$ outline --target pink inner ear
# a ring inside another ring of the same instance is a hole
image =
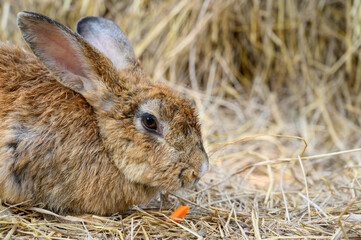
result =
[[[85,60],[81,55],[81,50],[77,44],[66,35],[55,27],[55,26],[48,23],[43,24],[34,24],[31,28],[32,36],[36,36],[31,42],[34,44],[35,50],[40,50],[40,54],[44,59],[46,61],[50,61],[47,65],[51,67],[53,70],[57,70],[61,72],[70,72],[73,74],[83,77],[87,79],[88,77],[84,68],[85,64]]]

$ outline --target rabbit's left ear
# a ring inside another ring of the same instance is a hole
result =
[[[109,58],[117,69],[121,70],[135,64],[136,58],[135,54],[127,37],[118,26],[113,21],[100,17],[84,17],[78,21],[77,26],[77,32],[83,37],[92,45]]]
[[[45,16],[36,13],[26,12],[20,12],[18,15],[18,25],[25,40],[35,54],[54,74],[58,76],[57,80],[65,86],[81,94],[95,110],[99,112],[108,110],[112,105],[112,93],[108,86],[118,84],[116,80],[117,75],[116,70],[108,59],[87,42],[79,35],[63,25]]]

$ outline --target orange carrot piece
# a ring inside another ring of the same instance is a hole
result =
[[[170,216],[171,217],[177,218],[181,218],[185,216],[189,209],[189,205],[183,206],[182,205],[178,207]],[[171,219],[172,221],[179,222],[179,220],[173,219]]]

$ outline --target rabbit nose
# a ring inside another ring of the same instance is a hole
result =
[[[202,176],[203,177],[208,170],[209,166],[208,158],[206,156],[205,159],[204,159],[200,169],[198,172],[193,171],[193,176],[197,179],[199,180]]]

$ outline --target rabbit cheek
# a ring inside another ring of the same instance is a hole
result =
[[[152,181],[152,177],[154,177],[154,174],[150,171],[150,167],[148,163],[136,163],[134,164],[128,163],[122,170],[127,179],[133,182],[141,183],[142,184],[146,184],[151,181]]]

